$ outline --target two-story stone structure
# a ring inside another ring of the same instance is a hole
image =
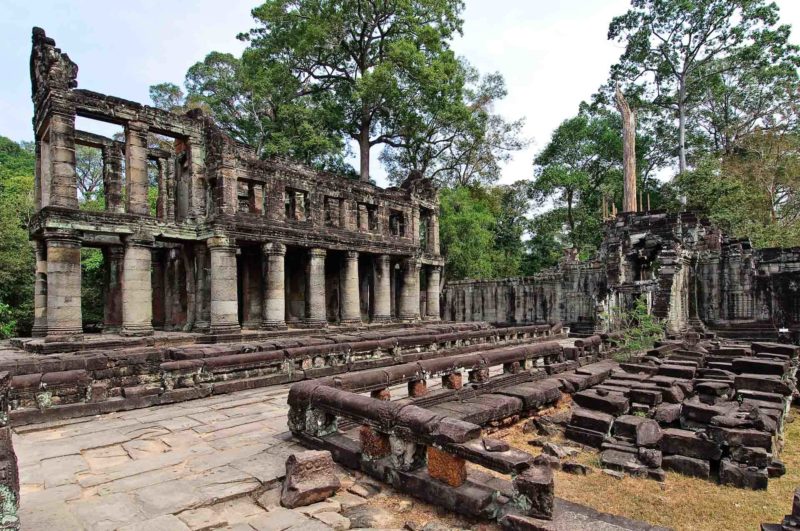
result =
[[[383,189],[371,184],[318,172],[286,160],[260,160],[253,150],[229,137],[197,110],[181,115],[76,87],[78,67],[41,29],[35,28],[30,62],[36,148],[35,215],[29,232],[36,249],[35,319],[34,334],[53,342],[80,338],[84,330],[81,313],[81,247],[100,247],[103,252],[107,278],[103,331],[135,336],[152,334],[154,329],[232,334],[244,329],[263,329],[396,320],[438,319],[442,259],[439,250],[436,193],[430,181],[412,176],[398,188]],[[80,144],[102,150],[105,211],[81,211],[76,183],[76,147]],[[124,129],[124,142],[75,129],[77,116],[119,125]],[[153,186],[158,192],[153,206]]]

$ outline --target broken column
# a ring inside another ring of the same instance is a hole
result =
[[[152,335],[153,331],[152,320],[152,286],[151,271],[153,238],[145,234],[134,234],[126,238],[123,262],[122,293],[122,323],[121,334],[129,336],[137,336]]]
[[[263,328],[276,329],[286,328],[285,319],[285,261],[286,247],[282,243],[263,243],[262,250],[266,263],[264,290],[263,317]]]
[[[341,300],[342,300],[341,313],[341,323],[346,324],[351,324],[360,323],[360,302],[358,264],[358,253],[353,251],[347,251],[343,261],[342,273]]]
[[[435,320],[439,319],[440,315],[439,301],[440,299],[440,280],[441,268],[437,266],[432,266],[428,268],[427,283],[427,306],[426,319]]]
[[[400,318],[407,321],[418,320],[420,313],[419,282],[419,276],[420,264],[416,258],[408,258],[404,261],[403,278],[403,284],[401,294],[401,299]]]
[[[81,245],[77,235],[67,232],[48,233],[45,237],[47,253],[47,336],[63,340],[72,338],[80,339],[82,334],[81,296]]]
[[[147,195],[148,189],[147,160],[147,147],[148,128],[147,124],[140,122],[129,122],[126,126],[125,132],[126,138],[126,174],[127,212],[133,214],[148,215],[150,211]]]
[[[306,270],[306,291],[305,298],[306,314],[305,323],[310,326],[326,326],[325,285],[325,261],[326,253],[325,249],[313,248],[308,250],[308,258]]]
[[[240,330],[238,319],[238,305],[236,247],[225,236],[213,236],[207,240],[210,257],[210,332],[215,334],[236,332]]]
[[[375,258],[374,279],[374,307],[373,322],[378,322],[389,321],[391,318],[391,261],[389,255],[380,255]]]

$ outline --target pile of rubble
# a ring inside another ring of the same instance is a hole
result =
[[[751,345],[722,345],[718,342],[700,341],[695,335],[684,342],[666,342],[629,363],[623,363],[602,383],[576,393],[573,397],[575,408],[565,433],[569,439],[600,449],[602,466],[631,474],[663,481],[665,469],[705,479],[717,476],[721,484],[742,488],[766,489],[769,477],[777,477],[785,473],[785,466],[776,458],[782,447],[783,425],[795,393],[799,346],[756,342]]]

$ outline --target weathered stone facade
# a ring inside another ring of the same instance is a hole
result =
[[[604,240],[596,257],[588,261],[580,261],[569,255],[555,268],[531,277],[483,281],[477,280],[449,282],[442,294],[443,319],[459,321],[476,320],[503,323],[541,323],[561,321],[577,332],[614,329],[605,317],[611,308],[629,306],[636,297],[645,294],[653,314],[664,320],[670,333],[677,334],[689,328],[709,329],[728,336],[745,338],[774,337],[779,328],[800,329],[800,249],[753,249],[748,241],[729,238],[717,228],[691,213],[626,213],[607,223]]]
[[[243,329],[280,329],[289,326],[323,326],[328,322],[352,324],[371,321],[437,319],[441,260],[439,249],[436,192],[430,181],[413,175],[398,188],[386,188],[319,172],[285,160],[260,160],[252,149],[231,139],[198,110],[180,115],[76,87],[78,68],[41,29],[34,28],[31,67],[36,146],[35,213],[30,230],[37,257],[34,334],[53,344],[74,341],[82,335],[80,254],[83,247],[103,248],[107,273],[104,331],[130,336],[151,336],[154,329],[210,333],[216,336],[233,336]],[[76,148],[79,144],[102,150],[105,212],[80,211],[76,179]],[[77,116],[123,126],[124,142],[75,129]],[[155,208],[151,209],[147,194],[153,174],[157,176]]]

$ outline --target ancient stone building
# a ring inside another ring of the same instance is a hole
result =
[[[147,336],[157,329],[229,335],[244,329],[273,329],[400,320],[438,319],[441,260],[439,249],[436,193],[430,181],[412,176],[397,188],[382,189],[374,185],[318,172],[285,160],[260,160],[252,149],[230,138],[197,110],[181,115],[76,87],[78,67],[41,29],[35,28],[30,62],[36,147],[35,214],[29,233],[36,249],[35,315],[34,334],[54,343],[79,339],[84,331],[81,313],[81,248],[98,247],[103,251],[107,282],[103,330],[127,336]],[[105,211],[81,211],[76,183],[76,148],[79,144],[102,150]],[[124,142],[76,130],[76,116],[115,124],[124,128]],[[157,195],[154,205],[148,195],[154,185]]]
[[[800,329],[800,249],[753,249],[749,241],[730,238],[708,222],[691,213],[625,213],[606,223],[603,242],[595,258],[583,262],[568,254],[557,267],[531,277],[485,281],[473,280],[448,283],[443,293],[443,316],[446,320],[521,323],[541,323],[562,321],[578,333],[614,328],[608,321],[613,309],[629,307],[637,296],[645,295],[653,314],[665,321],[669,332],[676,334],[690,328],[714,330],[721,335],[745,338],[774,337],[779,328]]]

